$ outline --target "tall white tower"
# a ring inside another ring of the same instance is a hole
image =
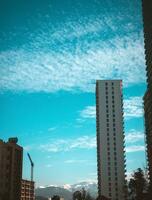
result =
[[[98,187],[99,195],[107,197],[112,200],[126,200],[125,183],[125,171],[126,173],[125,167],[126,167],[125,163],[124,140],[123,113],[122,80],[97,80],[96,85],[96,113],[97,135],[97,148],[98,170]]]

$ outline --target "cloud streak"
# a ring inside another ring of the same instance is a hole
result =
[[[143,115],[143,104],[142,97],[130,97],[129,99],[125,99],[124,102],[124,118],[125,116],[128,120],[129,119],[133,117],[142,117]]]
[[[129,97],[128,99],[124,99],[124,115],[125,119],[130,120],[128,119],[135,118],[139,118],[143,116],[143,112],[142,97],[138,97],[134,96],[136,97]],[[87,118],[89,119],[96,118],[96,107],[94,106],[86,106],[81,112],[80,110],[80,114],[81,118],[87,119]]]
[[[46,151],[54,153],[61,152],[65,152],[77,149],[92,149],[96,147],[96,137],[84,136],[82,137],[81,137],[71,140],[73,139],[61,140],[62,139],[55,141],[53,144],[52,142],[45,144],[40,145],[39,149],[43,151]]]
[[[127,153],[131,153],[136,152],[145,151],[145,146],[141,145],[133,145],[135,146],[130,146],[126,147],[126,151]]]
[[[139,131],[137,131],[133,129],[134,130],[132,130],[126,134],[126,135],[125,139],[126,143],[130,144],[129,143],[144,142],[144,133]]]
[[[117,24],[115,24],[112,18],[91,17],[93,18],[87,20],[80,20],[77,22],[70,21],[64,24],[62,29],[58,27],[54,27],[53,31],[43,31],[34,38],[29,46],[23,45],[22,48],[17,48],[10,50],[2,51],[0,54],[0,91],[4,91],[9,90],[19,92],[19,91],[38,92],[42,91],[45,92],[54,92],[62,90],[71,91],[77,91],[94,92],[96,79],[105,79],[118,78],[123,79],[124,85],[126,87],[133,84],[142,83],[145,81],[143,38],[142,33],[136,32],[132,26],[128,25],[127,34],[124,36],[123,32],[119,30],[119,34],[115,34],[117,31]],[[121,16],[117,19],[121,21]]]

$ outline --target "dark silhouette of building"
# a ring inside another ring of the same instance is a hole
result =
[[[34,200],[35,199],[34,188],[34,182],[32,181],[26,180],[22,180],[21,191],[21,200]]]
[[[150,0],[142,0],[143,16],[144,33],[145,49],[146,68],[147,74],[147,90],[144,97],[144,102],[145,120],[145,133],[146,137],[147,153],[147,159],[149,175],[149,179],[152,186],[152,1]]]
[[[3,142],[5,141],[0,140],[0,200],[20,200],[21,196],[21,188],[22,170],[22,166],[23,152],[23,148],[17,144],[18,140],[17,138],[9,138],[8,142]]]

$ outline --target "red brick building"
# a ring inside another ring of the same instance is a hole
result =
[[[18,140],[17,138],[9,138],[8,142],[3,142],[5,141],[0,140],[0,200],[20,200],[21,192],[21,188],[22,170],[22,166],[23,152],[23,148],[17,144]]]

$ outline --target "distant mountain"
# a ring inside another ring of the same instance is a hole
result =
[[[47,200],[49,199],[44,197],[38,196],[36,196],[36,200]]]
[[[97,197],[97,192],[98,194],[97,188],[97,184],[94,182],[79,182],[81,183],[71,185],[71,188],[69,189],[72,193],[77,190],[81,190],[83,188],[88,192],[89,192],[92,197]]]
[[[59,196],[64,198],[66,200],[72,200],[72,192],[66,189],[60,187],[48,186],[50,187],[38,188],[35,190],[35,195],[38,196],[49,198],[54,196],[55,195],[59,195]]]
[[[74,192],[78,190],[81,190],[83,188],[87,191],[89,192],[92,197],[96,197],[97,195],[97,184],[94,182],[82,182],[75,184],[71,185],[67,184],[59,187],[55,186],[41,187],[37,188],[35,192],[36,194],[36,196],[40,196],[48,198],[54,196],[54,195],[58,195],[62,197],[66,200],[72,200],[73,191]]]

